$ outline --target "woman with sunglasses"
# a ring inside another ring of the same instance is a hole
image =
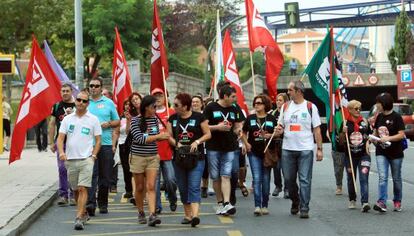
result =
[[[175,97],[174,104],[175,114],[170,117],[167,124],[167,129],[170,135],[169,141],[172,146],[177,148],[183,145],[191,145],[191,151],[199,151],[201,155],[200,156],[196,166],[192,169],[184,169],[179,165],[175,164],[175,172],[181,199],[184,207],[184,218],[181,223],[184,224],[191,224],[192,228],[200,223],[199,212],[199,205],[201,201],[200,187],[200,183],[204,168],[205,156],[203,143],[210,139],[211,135],[208,122],[201,113],[192,111],[191,106],[192,100],[190,95],[186,93],[180,93]]]
[[[159,166],[160,159],[158,154],[157,141],[169,139],[169,133],[160,133],[159,128],[158,121],[155,115],[156,110],[155,97],[148,95],[143,98],[140,107],[140,115],[131,119],[131,132],[133,139],[131,150],[130,165],[130,170],[133,174],[135,182],[135,193],[136,203],[138,210],[138,221],[141,225],[147,223],[144,211],[143,201],[145,196],[145,190],[146,188],[148,203],[148,208],[150,215],[148,221],[148,226],[155,226],[162,222],[155,212],[156,198],[155,187]]]
[[[387,211],[387,207],[386,203],[388,198],[388,177],[389,169],[391,169],[394,196],[393,200],[394,204],[394,211],[399,212],[403,209],[401,208],[402,194],[402,179],[401,172],[403,159],[404,155],[402,147],[402,140],[404,137],[404,133],[405,127],[401,115],[393,111],[393,97],[388,93],[382,93],[376,97],[376,106],[379,112],[374,125],[374,135],[379,137],[380,141],[374,141],[376,144],[376,156],[379,179],[378,190],[379,198],[373,208],[375,210],[384,213]]]
[[[271,103],[269,97],[265,95],[259,95],[254,98],[253,103],[255,114],[249,115],[244,123],[242,139],[245,145],[251,168],[253,178],[254,198],[255,209],[254,210],[254,215],[259,216],[269,214],[268,206],[270,187],[270,172],[271,168],[264,167],[263,158],[264,160],[264,152],[267,142],[271,137],[277,124],[276,118],[272,115],[267,113],[271,108]],[[269,148],[274,148],[275,143],[272,142]]]
[[[371,208],[368,202],[369,192],[368,182],[371,163],[369,148],[370,143],[368,139],[371,132],[369,125],[365,118],[362,117],[360,113],[361,107],[361,103],[356,100],[351,100],[348,105],[349,115],[342,129],[341,140],[343,144],[343,137],[346,137],[345,133],[347,133],[348,140],[346,141],[349,146],[350,153],[345,151],[346,156],[344,160],[345,167],[347,171],[347,177],[349,201],[348,209],[356,209],[356,198],[357,200],[352,172],[354,173],[355,180],[358,174],[359,176],[361,199],[361,206],[362,204],[361,212],[367,213]],[[352,160],[352,166],[350,165]],[[353,170],[350,168],[353,167]]]

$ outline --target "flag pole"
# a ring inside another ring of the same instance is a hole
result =
[[[284,103],[280,109],[281,109],[279,116],[279,118],[277,124],[277,126],[276,127],[281,125],[281,119],[283,119],[284,111],[284,105],[285,105]],[[264,150],[264,154],[266,152],[275,134],[275,131],[274,131]]]
[[[249,50],[250,54],[250,58],[251,68],[252,75],[253,89],[253,94],[255,98],[256,96],[256,90],[255,79],[254,72],[253,59],[251,50]]]
[[[162,68],[163,82],[164,88],[164,92],[166,107],[167,113],[167,117],[169,117],[170,116],[169,111],[168,98],[166,85],[166,81],[164,67],[163,65]]]
[[[347,148],[349,160],[350,165],[351,169],[352,178],[354,186],[355,193],[358,193],[356,186],[356,182],[354,170],[352,160],[352,155],[350,150],[350,146],[348,136],[348,132],[345,132]],[[344,127],[346,125],[346,121],[344,111],[344,109],[342,105],[340,105],[341,109],[341,112],[344,123]],[[342,104],[342,98],[341,94],[338,94],[339,98],[339,104]]]

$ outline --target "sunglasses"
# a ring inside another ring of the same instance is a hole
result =
[[[263,105],[265,103],[261,102],[255,102],[254,105]]]
[[[85,104],[89,102],[90,101],[86,99],[76,98],[76,101],[79,102],[84,103]]]
[[[92,88],[98,88],[102,86],[100,85],[94,84],[90,84],[89,87]]]

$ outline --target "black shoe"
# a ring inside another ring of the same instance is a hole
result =
[[[299,205],[297,204],[293,204],[292,202],[291,210],[290,211],[292,215],[296,215],[299,211]]]
[[[161,208],[156,208],[155,213],[157,214],[161,214],[162,210]]]
[[[175,212],[177,208],[177,204],[175,203],[171,203],[170,206],[170,210],[173,212]]]
[[[181,224],[191,224],[192,222],[192,220],[185,218],[183,218],[181,222]]]
[[[290,197],[289,196],[289,192],[288,191],[284,191],[284,199],[289,199]]]
[[[191,226],[194,227],[195,227],[200,223],[200,219],[197,217],[193,217],[191,222]]]
[[[155,227],[156,225],[161,223],[161,222],[160,218],[156,215],[155,214],[151,214],[149,217],[148,222],[148,226],[150,226]]]
[[[207,198],[208,196],[208,188],[204,187],[202,187],[201,190],[201,197],[203,198]]]
[[[107,207],[100,207],[99,210],[100,214],[107,214],[108,212],[108,211]]]
[[[304,219],[308,219],[309,217],[309,213],[307,212],[301,212],[300,214],[300,218]]]
[[[133,196],[132,192],[126,192],[123,197],[125,198],[129,198],[128,199],[133,197]]]
[[[135,198],[130,198],[129,202],[135,206],[136,206],[136,203]]]
[[[86,211],[88,212],[89,216],[95,216],[95,208],[90,207],[86,207]]]

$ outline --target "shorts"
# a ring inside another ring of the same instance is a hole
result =
[[[160,158],[158,154],[157,154],[153,156],[141,156],[133,154],[129,157],[130,171],[132,173],[138,174],[145,173],[145,170],[150,169],[158,170],[160,166]]]
[[[234,158],[239,158],[238,153],[238,151],[223,152],[217,151],[207,150],[207,153],[209,169],[210,178],[214,181],[219,180],[221,176],[222,177],[230,177],[232,172],[233,166],[233,162]]]
[[[84,159],[80,159],[70,160],[65,161],[65,166],[67,170],[69,183],[71,187],[72,188],[70,189],[77,190],[79,186],[87,187],[87,188],[91,187],[94,163],[94,159],[90,157]]]
[[[3,127],[5,134],[6,132],[6,137],[10,137],[11,133],[10,122],[11,121],[7,119],[3,119]]]

